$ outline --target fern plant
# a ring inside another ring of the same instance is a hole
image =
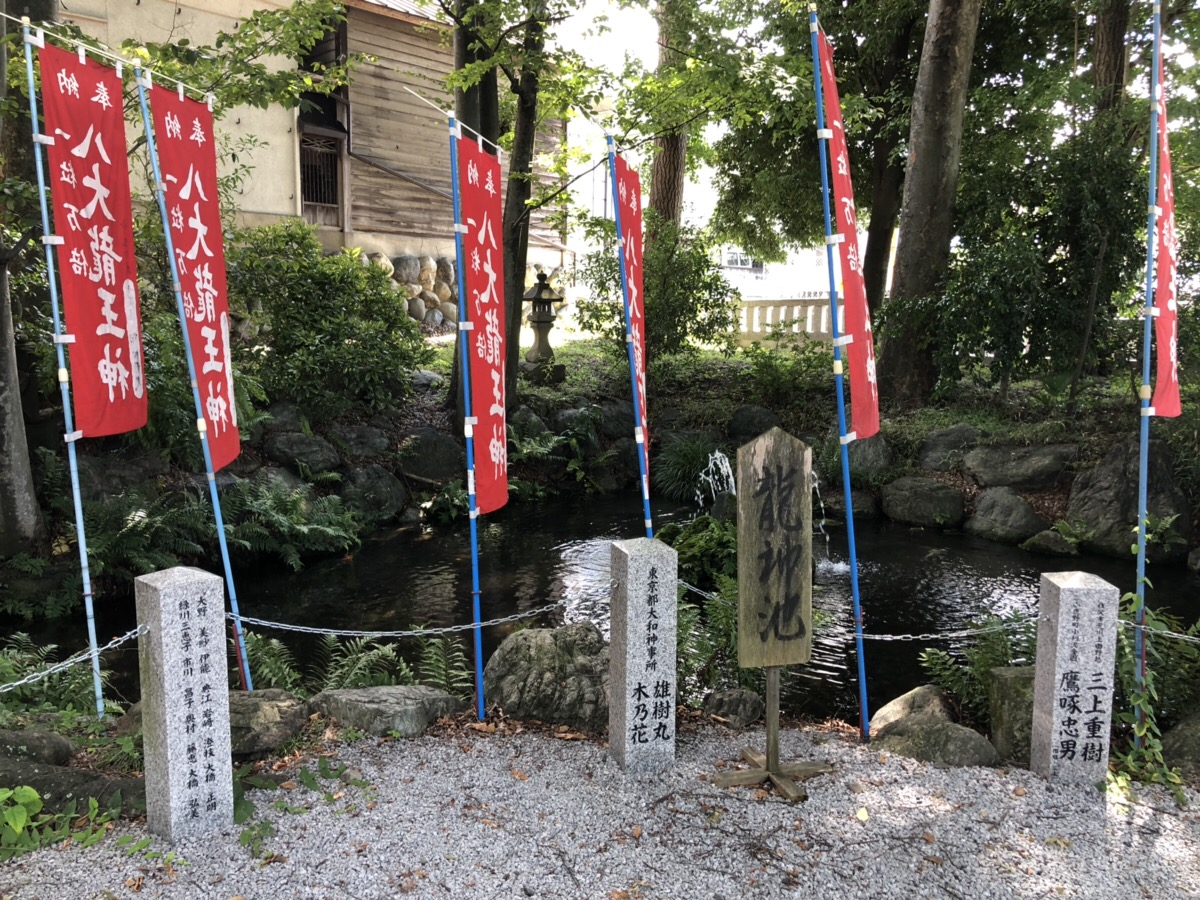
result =
[[[466,699],[472,695],[474,688],[472,673],[461,642],[447,635],[417,638],[420,644],[420,658],[417,669],[417,680],[422,684],[442,690],[452,695]]]
[[[315,655],[315,661],[309,676],[309,684],[315,693],[320,691],[402,684],[412,684],[414,680],[412,670],[400,655],[395,643],[375,643],[366,638],[355,638],[344,642],[332,635],[324,635]]]
[[[5,692],[0,707],[0,723],[4,723],[17,714],[47,711],[81,711],[94,709],[94,691],[91,668],[87,665],[77,665],[64,671]],[[52,665],[56,662],[58,646],[53,644],[39,645],[26,633],[17,632],[5,638],[0,647],[0,684],[10,684]],[[107,689],[111,672],[102,668],[100,673],[102,687]]]
[[[305,693],[303,685],[303,677],[290,650],[280,639],[273,637],[264,637],[253,631],[245,630],[243,634],[247,661],[254,678],[255,686],[259,688],[276,688],[285,690],[297,695]],[[230,686],[237,682],[235,677]]]

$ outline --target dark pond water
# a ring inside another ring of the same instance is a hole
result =
[[[1087,570],[1128,591],[1135,581],[1134,558],[1124,561],[1088,557],[1057,561],[964,535],[927,532],[885,522],[857,522],[860,583],[866,633],[897,635],[954,631],[987,613],[1034,612],[1041,571]],[[369,541],[350,558],[317,562],[295,576],[275,571],[242,573],[236,580],[242,614],[285,623],[355,630],[403,630],[417,625],[444,626],[471,622],[470,532],[465,528],[403,528]],[[561,610],[537,620],[543,625],[591,619],[607,631],[610,541],[642,536],[640,498],[577,499],[504,509],[479,521],[481,595],[484,620],[561,601]],[[790,669],[783,696],[786,710],[818,717],[835,716],[857,722],[857,685],[845,529],[831,525],[828,540],[816,535],[814,552],[818,560],[814,604],[829,615],[815,636],[812,664]],[[950,642],[868,641],[865,645],[869,707],[874,709],[923,680],[917,657],[923,646],[953,646]],[[1200,579],[1180,567],[1150,567],[1150,606],[1170,608],[1191,622],[1200,617]],[[99,610],[100,635],[117,635],[132,627],[132,610]],[[695,509],[655,504],[655,525],[689,519]],[[484,653],[487,657],[515,626],[508,623],[483,630]],[[303,661],[316,640],[308,636],[277,632]],[[136,663],[136,651],[112,658],[113,667],[128,674]],[[75,650],[83,638],[60,632],[53,639]],[[118,686],[126,696],[137,689],[126,674]]]

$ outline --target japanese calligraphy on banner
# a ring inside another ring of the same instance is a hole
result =
[[[151,89],[151,108],[170,229],[194,371],[201,400],[214,473],[232,461],[240,452],[233,381],[225,262],[217,186],[217,169],[212,114],[207,105],[156,85]]]
[[[847,144],[844,131],[831,48],[824,31],[820,29],[818,36],[826,124],[832,133],[829,143],[837,230],[843,240],[838,244],[842,282],[842,334],[852,336],[852,341],[844,348],[848,364],[851,392],[851,428],[859,440],[870,437],[879,431],[879,409],[872,327],[865,291]]]
[[[638,399],[638,421],[643,433],[642,452],[646,466],[645,471],[649,472],[646,382],[645,326],[643,284],[643,223],[641,187],[638,173],[628,165],[621,155],[614,154],[615,199],[620,208],[618,220],[620,231],[621,258],[628,295],[628,332],[632,337],[632,342]]]
[[[47,44],[40,54],[46,134],[54,141],[47,147],[56,234],[63,242],[57,254],[67,332],[75,337],[70,353],[77,429],[86,437],[123,433],[143,426],[147,420],[147,402],[122,99],[122,85],[114,70]]]
[[[502,507],[508,500],[505,376],[505,316],[502,238],[501,169],[499,159],[483,151],[477,141],[461,136],[458,141],[458,176],[462,222],[467,227],[462,242],[464,259],[460,260],[466,292],[466,317],[473,327],[466,335],[469,342],[469,365],[472,415],[478,420],[475,429],[475,483],[477,512],[482,515]]]
[[[1155,327],[1157,358],[1155,387],[1151,404],[1157,416],[1174,417],[1182,415],[1178,375],[1177,266],[1178,256],[1173,181],[1168,136],[1166,105],[1166,87],[1160,53],[1159,66],[1159,93],[1156,108],[1159,139],[1157,177],[1157,199],[1161,212],[1157,218],[1154,290],[1154,305],[1158,312]]]

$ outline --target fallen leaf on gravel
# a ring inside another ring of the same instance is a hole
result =
[[[768,791],[760,788],[755,793],[755,800],[762,800],[766,799],[769,795]]]
[[[1048,845],[1057,847],[1064,850],[1072,846],[1071,842],[1069,839],[1059,836],[1051,836],[1045,839],[1045,843]]]
[[[335,800],[339,800],[345,797],[345,791],[338,791],[331,796]]]
[[[926,855],[921,857],[926,861],[936,865],[942,865],[944,861],[941,857],[930,855]]]
[[[884,753],[880,753],[878,759],[881,764],[886,763],[888,758],[888,754]]]
[[[521,770],[515,768],[511,770],[512,777],[516,780],[524,782],[529,778],[528,774]]]
[[[285,781],[279,784],[279,787],[284,790],[289,791],[295,790],[298,786],[296,782],[289,780],[290,781]]]
[[[1025,789],[1021,787],[1015,788],[1013,794],[1019,797],[1022,797],[1026,795]]]
[[[124,886],[135,892],[140,892],[144,885],[144,876],[140,876],[127,878],[124,882]]]
[[[489,723],[477,723],[470,723],[467,727],[473,730],[489,734],[495,732],[496,728],[495,724]]]
[[[377,801],[372,800],[366,803],[366,808],[369,810],[374,810],[377,805]]]
[[[632,838],[639,839],[641,838],[643,832],[641,826],[635,826],[631,831]]]
[[[864,807],[857,810],[856,816],[859,820],[865,823],[869,820],[870,816],[866,808]]]
[[[925,831],[922,836],[924,840],[928,843],[934,843],[936,839],[934,835],[931,832]]]
[[[574,741],[579,740],[586,740],[587,735],[579,732],[565,731],[560,731],[552,736],[557,739]]]

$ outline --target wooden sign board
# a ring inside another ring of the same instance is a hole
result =
[[[738,547],[738,648],[740,668],[756,668],[807,663],[811,658],[812,588],[812,513],[811,486],[812,452],[809,446],[776,427],[740,448],[737,455]]]

